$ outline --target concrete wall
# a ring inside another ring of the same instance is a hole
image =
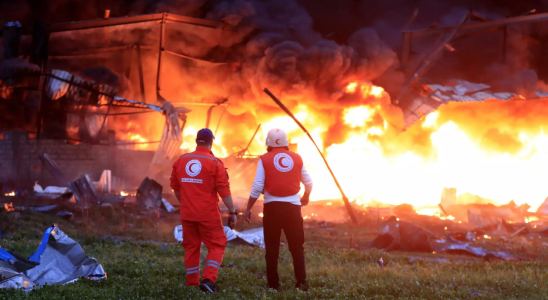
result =
[[[93,180],[98,180],[103,170],[110,169],[113,176],[125,179],[130,188],[139,184],[147,174],[148,168],[154,154],[154,151],[139,151],[123,149],[104,145],[74,144],[68,144],[63,140],[40,140],[29,138],[26,133],[12,132],[0,132],[0,182],[4,187],[4,189],[29,188],[37,181],[44,187],[57,184],[47,169],[44,168],[38,157],[45,152],[55,161],[68,180],[73,180],[85,174],[90,174]]]

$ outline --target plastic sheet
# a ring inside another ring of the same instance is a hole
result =
[[[264,236],[263,227],[251,229],[240,232],[231,229],[227,226],[224,226],[225,236],[227,237],[227,241],[233,241],[238,239],[251,246],[255,246],[261,248],[265,248],[264,240]],[[175,239],[179,242],[183,242],[183,230],[182,225],[177,225],[174,230],[174,235]]]
[[[101,264],[94,259],[87,256],[79,244],[68,236],[54,225],[48,228],[45,232],[41,243],[36,252],[27,259],[0,249],[0,273],[2,276],[0,283],[0,288],[21,288],[28,290],[41,285],[65,284],[77,280],[82,277],[95,280],[106,278],[106,274]]]

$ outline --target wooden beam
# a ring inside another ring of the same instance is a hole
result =
[[[105,19],[89,21],[75,22],[59,24],[55,24],[48,26],[48,32],[59,32],[79,30],[105,27],[138,23],[151,22],[161,22],[164,17],[164,13],[159,13],[157,14],[142,15],[136,16],[126,17]],[[174,23],[180,23],[193,25],[212,28],[222,28],[224,23],[214,21],[188,17],[174,14],[166,14],[166,19]]]
[[[226,29],[228,25],[222,22],[213,21],[209,20],[193,18],[185,16],[174,14],[166,14],[166,22],[169,23],[178,23],[187,24],[205,27],[214,28],[221,28]]]
[[[154,22],[161,22],[164,14],[162,13],[155,14],[152,14],[126,17],[92,20],[65,23],[53,24],[47,26],[47,31],[50,33],[71,31],[106,27],[139,23]],[[226,29],[230,25],[220,22],[195,18],[173,14],[168,14],[167,22],[172,23],[177,23],[186,24],[216,29],[219,28]],[[30,34],[30,31],[25,31],[24,34]],[[3,34],[2,30],[0,30],[0,36],[4,35]]]
[[[405,31],[401,33],[403,34],[402,48],[401,59],[401,63],[402,67],[406,67],[409,61],[410,54],[412,49],[411,32]]]

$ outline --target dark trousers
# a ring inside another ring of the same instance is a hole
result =
[[[279,287],[278,265],[281,231],[283,229],[289,245],[289,250],[292,256],[293,260],[294,271],[297,283],[304,283],[306,279],[304,248],[304,236],[303,219],[301,215],[301,208],[300,206],[284,202],[271,202],[264,205],[263,218],[266,255],[265,254],[266,261],[267,279],[269,287],[274,288]]]

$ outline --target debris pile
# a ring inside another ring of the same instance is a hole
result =
[[[467,243],[456,240],[447,234],[443,237],[438,236],[433,233],[405,221],[399,221],[396,217],[392,217],[388,220],[380,223],[380,234],[370,243],[369,247],[392,251],[424,252],[435,253],[442,253],[463,254],[481,257],[485,259],[517,260],[519,258],[508,253],[500,252],[488,251],[480,247],[474,247]]]
[[[228,243],[236,245],[244,245],[253,246],[261,248],[265,248],[263,227],[251,229],[240,232],[231,229],[227,226],[224,226],[225,235],[226,235]],[[183,230],[182,225],[177,225],[174,230],[174,236],[177,241],[183,243]]]

